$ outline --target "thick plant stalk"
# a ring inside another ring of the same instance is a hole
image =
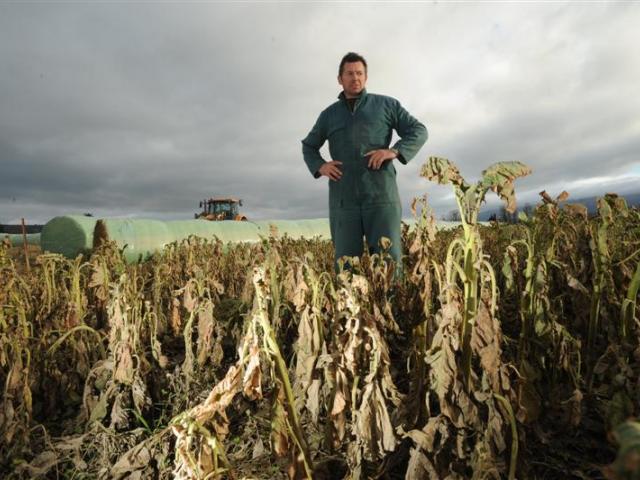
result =
[[[483,260],[481,240],[478,229],[478,215],[488,189],[494,190],[507,204],[507,211],[513,212],[515,208],[515,197],[513,193],[513,180],[518,177],[527,175],[532,171],[524,164],[517,162],[505,162],[494,164],[483,172],[483,178],[474,185],[469,185],[460,174],[456,166],[445,158],[431,157],[422,169],[421,175],[442,184],[449,183],[453,185],[464,234],[461,239],[455,239],[449,247],[447,254],[447,302],[452,303],[452,290],[458,277],[462,282],[464,298],[461,332],[464,384],[469,393],[471,386],[471,362],[472,350],[470,345],[474,321],[477,315],[482,282],[481,269],[485,266],[480,262]],[[496,301],[495,280],[492,289],[492,298]],[[460,252],[462,256],[462,266],[458,265]],[[491,305],[491,311],[495,312],[495,306]]]
[[[465,377],[465,385],[469,393],[471,390],[471,359],[472,355],[471,346],[471,335],[473,326],[473,322],[477,314],[478,308],[478,303],[479,287],[478,283],[479,277],[477,267],[478,254],[477,242],[479,235],[477,237],[472,234],[470,229],[464,231],[470,236],[465,239],[464,270],[464,275],[463,280],[465,305],[463,317],[462,334],[463,373]]]
[[[102,359],[106,358],[106,353],[103,344],[103,336],[98,332],[92,328],[84,324],[82,324],[72,328],[66,332],[49,347],[46,354],[51,354],[55,353],[58,348],[64,343],[67,338],[72,336],[75,333],[81,331],[85,331],[92,334],[96,339],[96,344],[98,348],[100,354],[100,358]]]
[[[268,289],[264,268],[257,267],[254,271],[253,281],[256,293],[257,310],[253,318],[263,331],[263,337],[264,347],[275,367],[276,375],[283,388],[286,402],[284,406],[287,413],[287,423],[294,442],[302,454],[303,464],[307,478],[313,478],[313,466],[308,446],[301,427],[299,416],[295,408],[295,399],[286,364],[280,350],[269,320],[268,311]]]
[[[441,311],[439,336],[431,350],[431,380],[438,395],[441,410],[457,429],[473,427],[484,440],[476,444],[478,449],[487,448],[483,443],[492,437],[499,446],[503,444],[500,426],[491,423],[483,425],[478,408],[470,397],[475,393],[473,364],[472,359],[476,354],[483,369],[481,391],[497,395],[510,389],[504,383],[505,373],[500,364],[500,327],[495,315],[498,294],[495,273],[483,254],[483,247],[478,225],[478,215],[488,189],[494,190],[507,204],[506,210],[513,213],[515,206],[513,179],[531,173],[529,168],[517,161],[494,164],[483,172],[483,178],[474,185],[467,184],[455,166],[445,159],[432,157],[422,170],[422,175],[441,184],[452,183],[464,232],[449,245],[447,253],[445,295]],[[505,404],[512,430],[511,464],[509,474],[510,480],[515,478],[518,436],[513,412],[505,396],[500,395],[501,403]],[[461,351],[461,363],[456,373],[455,356],[458,344]],[[445,330],[455,328],[460,335],[454,342]],[[477,468],[483,469],[487,466],[480,463]]]
[[[602,303],[602,296],[612,283],[611,270],[611,254],[609,250],[609,243],[611,239],[609,235],[609,229],[617,215],[626,217],[628,213],[626,202],[615,194],[607,194],[603,197],[597,199],[597,205],[599,217],[597,225],[591,225],[591,239],[589,244],[592,252],[595,273],[593,285],[593,292],[587,338],[588,353],[590,357],[594,358],[595,338],[600,328],[600,311]]]
[[[494,393],[494,397],[499,400],[507,411],[511,429],[512,436],[511,443],[510,464],[508,476],[508,480],[515,480],[518,452],[518,435],[515,417],[511,403],[503,396]]]
[[[593,352],[595,337],[599,329],[601,299],[605,285],[605,272],[607,269],[608,258],[607,235],[607,224],[605,223],[596,230],[593,236],[592,242],[590,242],[593,258],[593,264],[595,272],[593,286],[593,293],[591,300],[590,312],[587,336],[587,345],[590,356]]]
[[[627,340],[630,333],[635,314],[636,309],[638,292],[640,288],[640,262],[638,262],[636,269],[628,289],[626,297],[622,303],[621,312],[621,335],[623,340]]]
[[[520,331],[519,346],[518,350],[519,354],[518,367],[522,367],[528,350],[526,347],[533,337],[534,323],[537,315],[539,306],[535,277],[537,269],[537,262],[535,252],[535,246],[531,232],[527,230],[527,241],[520,240],[513,243],[514,247],[519,244],[525,246],[527,254],[524,275],[526,281],[520,302],[520,310],[522,322],[522,327]]]

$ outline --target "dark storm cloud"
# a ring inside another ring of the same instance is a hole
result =
[[[517,187],[532,199],[540,189],[563,185],[591,193],[611,185],[625,186],[638,176],[638,101],[636,93],[639,69],[628,46],[637,44],[638,7],[549,5],[545,7],[408,5],[359,5],[225,4],[180,4],[29,3],[0,4],[0,199],[0,223],[25,217],[44,222],[53,215],[89,210],[98,215],[127,215],[190,219],[200,199],[213,194],[243,197],[247,214],[253,218],[307,218],[327,215],[326,180],[314,180],[302,162],[299,145],[321,110],[335,99],[337,61],[348,49],[364,52],[370,63],[369,90],[398,97],[406,107],[429,127],[430,140],[411,164],[397,168],[405,208],[411,198],[428,190],[433,205],[442,212],[453,208],[451,192],[445,187],[434,187],[417,175],[428,154],[451,157],[470,179],[494,161],[519,159],[531,165],[535,173]],[[388,23],[404,27],[381,35]]]

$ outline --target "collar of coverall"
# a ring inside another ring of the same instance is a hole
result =
[[[363,97],[366,97],[367,93],[366,89],[363,89],[358,97],[354,97],[357,99],[356,102],[361,100],[365,98]],[[347,100],[345,95],[343,90],[342,90],[338,96],[338,98],[345,101]]]

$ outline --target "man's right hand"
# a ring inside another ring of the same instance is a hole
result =
[[[334,181],[340,180],[342,173],[339,166],[343,163],[339,161],[330,161],[324,163],[319,169],[318,171],[320,175],[325,176],[329,178]]]

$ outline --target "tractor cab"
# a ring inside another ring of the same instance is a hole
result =
[[[242,206],[242,200],[234,198],[209,198],[200,202],[200,208],[203,210],[199,213],[195,214],[195,219],[203,219],[211,221],[220,221],[224,220],[241,221],[247,221],[247,217],[240,213],[239,207]]]

